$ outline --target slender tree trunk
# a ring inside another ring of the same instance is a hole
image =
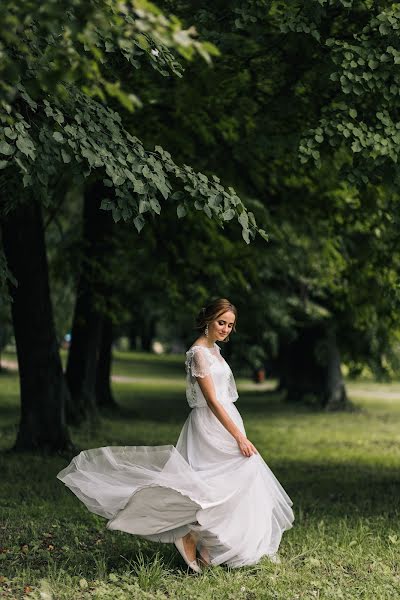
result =
[[[18,282],[17,287],[10,285],[10,292],[12,299],[12,315],[19,367],[21,403],[21,413],[19,429],[14,448],[20,450],[55,452],[68,450],[72,448],[65,420],[65,405],[69,395],[62,369],[55,329],[49,288],[47,260],[41,208],[38,202],[29,200],[2,220],[2,234],[5,253],[10,270]]]
[[[138,327],[136,323],[132,323],[129,327],[128,335],[129,339],[129,346],[130,350],[137,350],[138,332]]]
[[[111,383],[112,351],[113,333],[112,320],[108,316],[104,316],[100,348],[97,365],[96,382],[96,394],[98,406],[104,408],[114,409],[118,406],[112,394]]]
[[[336,337],[333,331],[329,331],[327,337],[327,358],[326,375],[324,401],[324,405],[327,410],[340,410],[349,404],[344,381],[341,371],[341,365],[339,348],[338,347]]]
[[[280,378],[279,389],[284,390],[288,401],[293,402],[308,400],[329,410],[345,408],[348,403],[345,386],[340,367],[340,355],[335,335],[332,327],[326,324],[314,324],[299,330],[296,339],[286,345],[282,346],[278,363]]]
[[[103,280],[105,275],[107,258],[109,250],[112,222],[110,214],[100,209],[101,200],[106,195],[102,182],[96,182],[86,189],[84,197],[83,222],[84,257],[78,284],[76,301],[73,320],[71,344],[68,356],[66,375],[71,397],[67,412],[69,422],[77,424],[88,418],[97,419],[97,401],[96,394],[97,364],[101,346],[105,298],[105,285]]]
[[[70,393],[70,400],[67,411],[68,422],[78,424],[88,418],[95,419],[97,415],[96,384],[97,363],[102,331],[102,318],[97,312],[93,311],[93,294],[91,290],[84,288],[82,281],[78,287],[78,295],[75,308],[72,330],[72,335],[67,364],[66,376]]]
[[[155,329],[156,319],[151,317],[148,319],[143,321],[140,335],[141,341],[141,347],[143,351],[148,352],[152,352],[152,344],[154,339],[155,333]]]

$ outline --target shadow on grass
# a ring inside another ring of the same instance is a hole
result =
[[[267,462],[294,502],[294,508],[298,522],[316,518],[368,517],[386,514],[398,519],[398,499],[400,495],[400,477],[398,468],[381,464],[364,464],[348,458],[323,460],[324,445],[321,445],[321,459],[283,458]],[[74,432],[80,436],[81,447],[97,447],[99,440],[104,440],[104,445],[162,445],[176,439],[184,420],[190,412],[183,389],[168,389],[154,379],[154,386],[119,386],[115,388],[118,407],[116,412],[107,412],[107,421],[97,427],[84,426]],[[0,471],[2,475],[2,490],[0,494],[0,507],[9,510],[19,520],[19,509],[39,518],[42,510],[54,513],[54,507],[80,522],[91,523],[94,515],[86,515],[78,500],[56,479],[56,473],[68,463],[67,457],[42,457],[30,455],[2,454],[0,458]],[[279,393],[255,390],[241,393],[236,405],[244,420],[263,417],[271,421],[285,416],[295,421],[303,417],[312,420],[322,414],[319,408],[313,406],[283,402]],[[14,389],[7,393],[7,400],[0,404],[1,436],[15,432],[19,416],[18,396]],[[110,563],[121,566],[125,549],[128,554],[138,546],[127,541],[128,535],[120,537],[114,534],[114,539],[121,543],[121,548],[110,555]],[[157,377],[168,376],[182,375],[182,365],[170,361],[157,363]],[[154,375],[154,358],[140,360],[134,370],[146,367]],[[100,528],[105,527],[105,521],[101,520]]]
[[[166,389],[158,391],[156,396],[154,390],[143,390],[132,392],[132,389],[119,388],[118,393],[119,407],[115,417],[129,420],[134,419],[141,421],[151,420],[155,422],[174,423],[182,423],[191,410],[187,403],[184,392]],[[247,391],[239,395],[239,399],[235,403],[236,407],[244,418],[261,416],[271,418],[277,418],[281,416],[320,415],[324,412],[319,406],[310,404],[294,403],[283,401],[281,393],[266,391]],[[360,408],[352,407],[351,412],[359,412]]]
[[[392,515],[394,522],[399,516],[400,476],[398,468],[387,466],[363,465],[358,462],[343,462],[331,460],[310,462],[302,460],[279,459],[272,461],[269,465],[293,501],[295,513],[300,511],[303,519],[306,515],[317,515],[321,518],[360,516],[366,517],[384,515]],[[51,516],[60,509],[60,516],[77,511],[82,515],[88,512],[65,486],[56,479],[56,474],[70,461],[64,457],[43,457],[27,454],[8,454],[0,453],[0,462],[2,477],[2,487],[0,495],[0,508],[5,509],[15,509],[17,520],[19,512],[29,511],[32,517],[44,510],[49,510]],[[101,522],[106,524],[100,517],[94,517]]]
[[[326,440],[314,441],[320,449],[320,457],[306,457],[265,459],[296,504],[321,514],[328,512],[343,515],[353,512],[360,514],[378,514],[382,511],[392,512],[395,499],[400,497],[400,470],[392,466],[394,462],[374,464],[355,462],[351,456],[341,455],[352,442],[351,438],[339,440],[327,436]],[[117,395],[119,406],[116,413],[107,413],[107,420],[95,425],[85,424],[81,428],[72,429],[73,437],[79,438],[79,447],[85,448],[107,445],[162,445],[175,442],[186,417],[190,411],[183,392],[165,390],[157,391],[157,397],[154,390],[142,390],[133,394],[131,389],[121,388]],[[30,490],[29,498],[34,502],[41,497],[41,490],[47,488],[45,497],[49,498],[48,482],[52,481],[50,497],[55,499],[65,492],[55,478],[56,474],[74,454],[44,458],[23,453],[23,455],[14,454],[0,455],[0,462],[3,482],[12,483],[8,488],[10,497],[24,497],[28,481]],[[318,420],[322,413],[313,407],[283,403],[277,393],[252,391],[242,394],[236,405],[245,420],[264,416],[270,421],[283,417],[298,424],[299,419]],[[19,412],[17,406],[7,405],[0,407],[0,416],[7,419],[11,425],[1,427],[0,432],[15,431]],[[365,449],[366,454],[374,448],[374,441],[369,441]],[[325,413],[325,418],[330,419],[330,413]]]
[[[113,359],[113,374],[119,374],[135,376],[153,376],[156,374],[157,378],[175,378],[180,377],[184,378],[185,373],[184,368],[183,357],[179,361],[175,358],[160,357],[153,355],[148,357],[142,356],[135,357],[134,363],[131,358],[127,357],[126,358],[119,356]]]

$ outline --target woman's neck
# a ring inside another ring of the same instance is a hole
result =
[[[204,335],[198,339],[200,339],[205,342],[204,345],[209,348],[213,348],[215,345],[215,340],[213,340],[209,338]]]

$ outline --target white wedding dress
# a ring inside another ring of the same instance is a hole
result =
[[[245,432],[242,419],[234,403],[239,398],[231,370],[215,344],[213,348],[195,345],[187,352],[186,367],[187,376],[186,397],[192,409],[181,431],[176,445],[104,447],[82,451],[57,476],[91,511],[108,519],[107,528],[126,532],[154,541],[169,543],[191,531],[195,532],[200,550],[206,547],[213,565],[224,564],[234,567],[256,564],[264,554],[273,558],[278,549],[283,531],[291,527],[294,519],[291,500],[259,454],[248,457],[242,455],[234,438],[220,422],[208,406],[196,378],[211,374],[217,397],[241,431]]]

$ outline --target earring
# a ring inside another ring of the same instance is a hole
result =
[[[207,322],[204,333],[207,338],[208,336],[208,324]]]

